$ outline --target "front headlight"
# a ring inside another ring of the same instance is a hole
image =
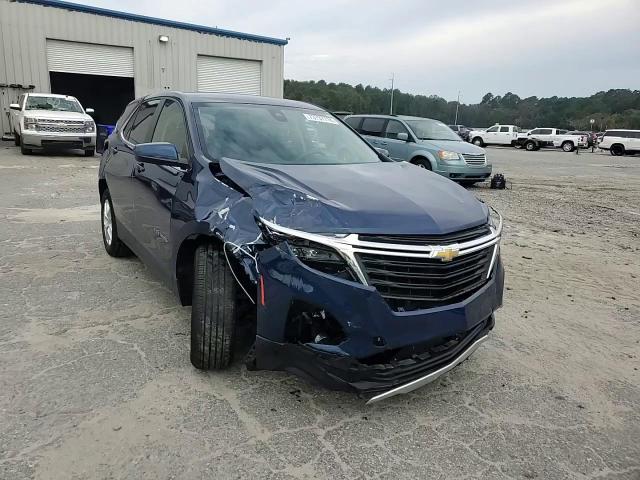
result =
[[[95,123],[92,121],[85,121],[84,125],[86,134],[87,133],[93,133],[95,130]]]
[[[349,265],[345,258],[333,248],[327,245],[297,236],[296,233],[304,234],[299,232],[274,225],[262,219],[261,218],[258,224],[262,231],[265,238],[273,245],[286,244],[292,254],[301,262],[312,269],[347,280],[358,281],[353,269]],[[343,235],[335,235],[335,238],[345,237]],[[315,234],[308,234],[315,236]]]
[[[494,230],[498,235],[501,235],[503,224],[502,216],[493,208],[489,206],[489,214],[488,223]]]
[[[438,150],[438,156],[440,159],[445,161],[460,160],[460,154],[455,152],[449,151],[440,150],[439,152]]]
[[[35,130],[36,128],[37,123],[37,119],[32,117],[25,117],[24,120],[24,126],[25,130]]]

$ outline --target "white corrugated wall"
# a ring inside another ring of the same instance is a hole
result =
[[[164,90],[197,91],[197,55],[260,61],[261,94],[266,96],[283,97],[284,46],[201,33],[68,10],[31,4],[0,0],[0,84],[35,85],[35,91],[50,92],[47,57],[47,40],[60,40],[132,48],[135,85],[135,95],[139,96]],[[97,67],[102,74],[109,75],[109,64]],[[160,43],[157,38],[161,35],[168,35],[169,43]]]

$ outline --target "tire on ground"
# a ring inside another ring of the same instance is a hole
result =
[[[194,257],[194,270],[191,325],[191,349],[190,358],[194,367],[205,370],[226,368],[232,362],[234,336],[236,324],[236,282],[221,247],[211,243],[200,245],[196,250]]]
[[[428,159],[427,159],[423,157],[417,157],[413,159],[412,158],[411,163],[421,168],[428,170],[432,170],[431,164]]]
[[[117,227],[115,219],[115,215],[111,198],[108,190],[105,190],[102,195],[101,200],[101,227],[104,246],[107,253],[113,257],[125,257],[133,255],[131,251],[119,238],[117,232]],[[105,230],[105,202],[109,202],[109,209],[111,220],[111,243],[108,242]]]

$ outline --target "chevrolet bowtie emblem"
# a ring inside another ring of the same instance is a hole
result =
[[[441,249],[434,253],[433,257],[439,259],[444,262],[450,262],[459,255],[459,250],[456,248],[446,247]]]

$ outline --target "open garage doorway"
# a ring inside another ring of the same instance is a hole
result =
[[[80,101],[84,108],[92,108],[96,111],[93,116],[97,124],[114,125],[128,103],[135,98],[134,87],[134,79],[129,77],[121,77],[59,72],[51,72],[50,75],[51,93],[70,95],[75,97]]]

